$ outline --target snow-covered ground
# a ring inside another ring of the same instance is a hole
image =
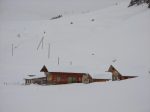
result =
[[[106,112],[128,112],[149,112],[150,108],[150,99],[149,101],[150,96],[149,81],[150,83],[149,75],[148,77],[144,77],[135,79],[128,80],[120,82],[97,83],[89,84],[74,84],[66,85],[44,86],[33,85],[27,86],[0,86],[1,91],[0,93],[1,97],[0,108],[1,112],[21,112],[19,111],[26,112],[47,112],[51,111],[56,112],[90,112],[92,111],[97,112],[101,111]]]
[[[59,0],[46,0],[42,1],[38,0],[0,0],[0,100],[0,112],[35,112],[46,112],[50,111],[57,112],[77,112],[75,111],[90,112],[92,111],[97,112],[101,111],[106,112],[150,112],[150,73],[149,75],[150,67],[150,31],[149,33],[150,25],[150,10],[144,5],[127,8],[130,0]],[[112,63],[122,74],[129,75],[136,75],[140,77],[134,79],[121,81],[103,83],[81,84],[60,85],[48,86],[40,86],[36,85],[24,86],[19,84],[23,83],[25,77],[30,74],[40,75],[42,73],[39,72],[43,65],[46,65],[49,71],[56,71],[85,72],[89,73],[94,77],[102,78],[106,76],[110,77],[110,74],[105,72]],[[64,15],[61,19],[50,20],[50,18],[60,14]],[[43,49],[41,44],[38,50],[37,50],[39,42],[44,36]],[[48,53],[49,43],[50,45],[50,56],[48,59]],[[57,64],[58,56],[60,60],[60,65]],[[13,57],[12,54],[12,43],[13,45]],[[111,62],[116,59],[116,62]]]

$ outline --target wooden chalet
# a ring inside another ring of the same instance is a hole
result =
[[[91,83],[92,81],[92,76],[91,78],[90,74],[86,73],[79,73],[63,72],[48,72],[47,68],[45,67],[47,66],[43,66],[43,67],[40,72],[44,72],[45,76],[46,77],[33,78],[29,78],[25,79],[25,83],[26,85],[31,84],[38,84],[42,85],[43,84],[47,85],[54,84],[61,84],[76,83]]]
[[[93,79],[90,74],[86,73],[81,73],[65,72],[48,72],[48,68],[47,70],[46,66],[42,66],[44,67],[40,70],[40,72],[44,72],[45,76],[46,77],[32,78],[34,77],[30,78],[26,78],[25,81],[25,83],[26,85],[31,84],[49,85],[58,84],[62,84],[77,83],[84,83],[86,84],[94,82],[105,82],[111,80],[109,79]]]
[[[105,72],[111,72],[112,74],[112,81],[121,80],[130,79],[131,78],[135,78],[139,76],[125,76],[118,72],[118,70],[113,66],[111,64],[108,70],[108,71]]]

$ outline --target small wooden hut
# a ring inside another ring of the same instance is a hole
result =
[[[136,76],[123,76],[120,72],[119,74],[118,70],[112,65],[111,64],[108,70],[108,71],[105,72],[111,72],[112,74],[112,81],[121,80],[122,80],[138,77]]]

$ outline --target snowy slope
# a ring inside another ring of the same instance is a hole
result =
[[[29,3],[24,1],[20,2],[17,1],[12,3],[8,0],[1,0],[0,20],[0,98],[0,112],[21,112],[19,111],[38,112],[44,111],[45,112],[51,111],[55,112],[64,111],[70,112],[81,111],[85,111],[89,112],[93,111],[98,112],[102,110],[104,112],[114,111],[133,112],[150,112],[150,91],[149,87],[150,83],[148,70],[150,70],[150,43],[149,45],[150,39],[149,24],[150,12],[146,5],[136,6],[127,9],[130,0],[94,0],[82,1],[80,5],[80,0],[70,2],[63,0],[64,2],[60,3],[60,1],[51,1],[45,0],[45,2],[39,0],[36,2],[33,0]],[[138,78],[119,82],[95,83],[87,85],[83,84],[77,84],[54,86],[39,86],[35,85],[27,86],[23,86],[19,85],[27,75],[32,74],[40,75],[39,71],[43,65],[46,65],[50,71],[88,72],[94,77],[110,76],[110,74],[105,72],[108,68],[110,64],[113,64],[121,73],[129,75],[138,75]],[[48,19],[59,14],[63,14],[62,18],[54,20],[50,20]],[[44,45],[37,50],[38,45],[42,37],[44,37]],[[59,8],[65,10],[55,11],[54,5],[56,7],[59,2]],[[50,42],[50,58],[48,58],[48,46]],[[60,65],[57,65],[58,56],[60,59]],[[14,47],[13,57],[12,55],[12,43]],[[111,61],[115,59],[118,60],[114,63]],[[52,7],[48,7],[48,2]],[[70,3],[68,8],[66,3]]]
[[[86,14],[80,14],[72,16],[65,16],[57,20],[38,20],[32,21],[28,20],[12,21],[1,21],[0,36],[1,34],[0,49],[1,53],[0,58],[1,63],[0,65],[1,69],[0,71],[1,77],[6,78],[6,80],[9,80],[9,76],[11,76],[10,80],[14,79],[14,80],[18,80],[22,79],[26,74],[33,74],[38,73],[41,68],[45,63],[50,71],[69,71],[84,72],[88,72],[92,74],[104,74],[107,69],[112,62],[113,59],[117,59],[115,65],[118,69],[124,73],[134,75],[142,75],[147,74],[150,67],[150,54],[149,50],[150,46],[149,41],[150,40],[149,36],[150,34],[148,30],[150,21],[149,20],[149,10],[144,6],[127,8],[128,2],[118,2],[118,5],[112,5],[103,9]],[[38,45],[40,41],[44,35],[44,48],[37,50]],[[48,60],[48,46],[49,42],[51,45],[50,57]],[[57,58],[60,57],[60,64],[61,65],[57,66]],[[14,44],[14,56],[12,56],[12,44]],[[21,78],[16,79],[16,75]],[[90,21],[95,18],[94,22]],[[70,62],[72,62],[72,66],[70,66]],[[70,24],[71,21],[75,24]]]
[[[37,20],[50,19],[50,18],[59,14],[65,15],[69,15],[81,13],[87,13],[94,10],[101,9],[116,4],[116,2],[124,1],[122,0],[84,0],[43,0],[45,1],[37,0],[0,0],[0,11],[1,15],[0,16],[0,20]]]

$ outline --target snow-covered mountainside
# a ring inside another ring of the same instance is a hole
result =
[[[96,10],[105,8],[115,4],[118,2],[123,1],[123,0],[85,0],[43,0],[45,1],[37,0],[0,0],[0,14],[1,12],[0,19],[3,20],[39,20],[48,19],[59,14],[65,15],[69,15],[81,13],[87,13]]]
[[[92,111],[97,112],[101,111],[106,112],[112,111],[113,112],[150,112],[150,73],[149,75],[150,67],[150,31],[150,11],[145,4],[128,8],[130,0],[68,0],[25,0],[0,0],[0,100],[0,112],[34,112],[49,111],[58,112],[62,111],[69,112],[83,111],[90,112]],[[27,86],[19,85],[23,83],[26,76],[31,74],[40,75],[41,73],[39,72],[43,65],[46,65],[49,71],[84,72],[90,73],[94,77],[100,78],[106,76],[110,76],[110,74],[105,72],[111,63],[123,74],[128,75],[136,75],[140,77],[134,79],[121,81],[103,83],[79,84],[63,85],[43,86],[33,85]],[[49,19],[58,15],[62,15],[62,18],[50,20]],[[43,45],[39,43],[43,37]],[[59,66],[58,63],[58,57],[59,59]]]

